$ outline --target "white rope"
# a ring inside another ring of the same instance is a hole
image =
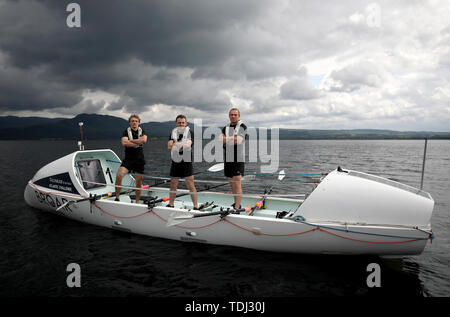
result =
[[[266,196],[270,197],[304,197],[308,195],[309,194],[271,194]]]
[[[203,190],[202,190],[198,192],[191,192],[183,190],[180,190],[172,191],[168,188],[158,188],[158,191],[166,191],[169,193],[177,193],[189,195],[190,194],[197,194],[201,195],[206,194],[211,194],[211,193],[224,195],[227,196],[234,196],[253,195],[260,196],[260,194],[258,193],[236,194],[221,192],[207,192]],[[152,191],[154,187],[144,188],[140,188],[120,185],[100,183],[96,182],[87,181],[83,181],[83,182],[88,183],[99,185],[114,187],[118,188],[122,188],[134,190],[148,191]],[[273,194],[275,195],[266,195],[266,197],[285,197],[306,196],[307,194],[277,195]]]
[[[140,176],[147,179],[172,179],[168,177],[153,176],[149,174],[128,173],[122,172],[117,172],[116,174],[126,175],[130,175],[134,177],[139,176]],[[305,176],[304,178],[315,180],[320,180],[324,177],[318,176]],[[262,175],[262,173],[250,173],[244,176],[244,177],[248,176],[252,176],[257,177],[258,175]],[[279,176],[279,174],[273,173],[272,172],[271,176]],[[207,180],[202,180],[203,182],[207,182]],[[216,172],[214,173],[211,172],[211,174],[216,174]],[[286,177],[290,174],[285,174]],[[306,182],[300,181],[298,181],[304,183]],[[296,181],[295,179],[291,181]],[[193,174],[193,176],[195,175],[197,174]],[[181,178],[179,179],[183,179],[185,178]]]
[[[227,182],[224,180],[221,181],[217,180],[204,180],[194,179],[194,182],[197,183],[206,183],[219,184]],[[144,177],[146,178],[160,180],[167,180],[169,181],[173,178],[163,177],[152,176],[150,177]],[[252,181],[253,178],[247,179],[244,178],[247,176],[254,176],[252,175],[246,175],[240,182],[243,183],[250,183],[250,180],[252,184],[259,184]],[[174,178],[179,180],[178,181],[186,182],[186,179],[184,178]],[[227,181],[230,182],[238,182],[240,181]]]
[[[254,178],[249,178],[249,179],[245,177],[253,177],[256,175],[252,174],[247,174],[249,175],[245,175],[241,181],[227,181],[230,182],[240,182],[243,184],[249,184],[247,183],[265,185],[271,184],[270,180],[265,182],[261,181],[253,181]],[[224,181],[214,180],[193,179],[195,183],[206,183],[217,184],[224,183]],[[317,184],[320,182],[308,182],[296,181],[292,181],[286,180],[288,181],[284,181],[284,183],[294,183],[299,185],[310,184]],[[165,177],[151,176],[147,176],[146,179],[165,180],[169,181],[173,178]],[[185,182],[186,182],[186,178],[178,178],[178,181]]]

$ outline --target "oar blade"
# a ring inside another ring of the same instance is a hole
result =
[[[56,211],[58,211],[64,208],[69,205],[72,201],[68,201],[66,202],[57,208]]]
[[[256,179],[256,175],[254,174],[248,174],[250,175],[245,175],[242,179],[242,181],[250,181]]]
[[[169,227],[177,225],[182,223],[194,217],[194,215],[189,213],[183,212],[172,212],[169,216],[167,221],[166,226]]]
[[[220,163],[216,164],[210,167],[207,171],[212,172],[218,172],[224,170],[224,163]]]

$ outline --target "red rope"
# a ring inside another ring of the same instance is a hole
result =
[[[202,226],[198,227],[188,227],[177,225],[174,226],[184,229],[200,229],[208,227],[213,225],[221,221],[223,219],[218,219],[218,220],[207,225]],[[153,210],[151,210],[152,213],[158,217],[158,218],[167,223],[167,220],[162,217],[159,215]]]
[[[329,234],[340,238],[358,242],[368,243],[377,244],[395,244],[412,242],[420,240],[424,240],[419,238],[418,239],[414,239],[402,241],[385,242],[369,241],[355,239],[343,236],[333,233],[321,228],[317,228],[321,231],[325,232]]]
[[[143,213],[133,216],[126,216],[128,217],[114,215],[108,212],[100,207],[94,202],[94,206],[101,211],[106,214],[113,217],[123,219],[130,219],[139,217],[152,211],[153,210],[148,210]]]
[[[222,219],[234,226],[246,231],[250,232],[256,235],[262,235],[266,236],[277,237],[292,236],[299,235],[319,230],[319,228],[313,228],[313,229],[302,232],[293,233],[289,234],[269,234],[263,233],[240,226],[236,224],[225,218]]]
[[[352,241],[364,243],[379,244],[396,244],[413,242],[417,241],[424,240],[420,238],[401,241],[390,241],[386,242],[376,241],[371,241],[355,239],[336,234],[322,228],[318,227],[302,232],[293,233],[289,234],[268,234],[259,232],[253,229],[249,229],[236,224],[225,218],[221,218],[207,225],[196,227],[190,227],[175,225],[176,227],[184,229],[202,229],[213,225],[223,220],[238,228],[257,235],[276,237],[283,237],[300,235],[319,230],[321,231],[340,238]],[[164,222],[168,223],[167,220],[157,214],[154,210],[150,209],[140,214],[133,216],[126,216],[128,217],[114,215],[108,212],[100,207],[94,202],[95,207],[99,209],[102,212],[108,215],[116,218],[125,219],[129,219],[136,218],[148,213],[152,213]],[[29,182],[31,186],[41,193],[50,194],[61,194],[54,192],[45,192],[38,189],[33,183]],[[73,196],[84,197],[79,195],[71,195]],[[70,195],[72,194],[66,193],[64,195]]]

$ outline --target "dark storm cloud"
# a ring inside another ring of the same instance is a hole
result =
[[[221,33],[226,28],[246,20],[257,14],[259,6],[263,7],[262,1],[173,1],[169,0],[153,1],[81,1],[76,2],[80,4],[82,16],[82,27],[78,29],[66,27],[66,18],[69,13],[64,10],[67,3],[60,1],[8,1],[3,6],[1,12],[1,49],[10,54],[11,60],[14,64],[22,67],[35,65],[37,63],[50,63],[65,70],[77,67],[89,67],[93,64],[100,65],[135,57],[155,65],[165,65],[187,67],[208,64],[224,58],[234,49],[230,42],[231,37]]]
[[[380,127],[384,118],[410,118],[427,114],[427,125],[447,126],[449,119],[448,101],[450,97],[449,74],[450,57],[448,48],[450,36],[448,17],[450,6],[443,0],[424,1],[350,0],[337,1],[289,0],[150,0],[146,1],[90,0],[0,0],[0,112],[5,114],[70,115],[85,111],[127,116],[124,112],[136,112],[161,120],[181,109],[215,122],[219,113],[223,113],[229,105],[237,106],[260,122],[289,122],[300,127],[322,125],[326,127],[355,124],[352,115],[360,116]],[[81,28],[68,28],[66,7],[71,1],[81,5]],[[316,116],[316,122],[306,120],[298,124],[296,117]],[[415,129],[411,122],[403,120],[403,128]]]
[[[66,23],[66,5],[70,2],[58,1],[4,1],[0,7],[0,66],[3,70],[0,85],[0,109],[9,110],[28,109],[33,110],[72,106],[81,100],[82,89],[101,90],[121,96],[133,108],[159,103],[208,106],[207,100],[197,100],[196,95],[182,99],[183,90],[192,91],[215,88],[214,85],[198,83],[193,87],[188,88],[190,77],[180,81],[180,75],[164,71],[164,68],[200,68],[222,62],[235,48],[233,34],[226,31],[257,15],[264,6],[263,1],[205,1],[201,0],[181,1],[81,1],[77,1],[81,8],[81,28],[67,28]],[[214,104],[229,100],[218,90],[204,92],[206,98],[211,98]],[[132,66],[162,68],[157,75],[140,74],[139,69]],[[142,61],[139,66],[134,60]],[[175,89],[177,83],[182,86]],[[119,105],[110,105],[115,109]]]

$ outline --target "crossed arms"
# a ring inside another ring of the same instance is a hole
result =
[[[225,144],[232,145],[238,145],[242,143],[243,139],[243,137],[238,135],[239,136],[233,136],[227,137],[223,134],[222,133],[219,137],[219,142],[221,142]]]
[[[147,142],[147,135],[142,135],[140,138],[136,139],[129,140],[126,136],[121,138],[121,142],[123,146],[128,147],[136,147],[137,145],[144,144]]]
[[[168,143],[168,150],[174,150],[174,151],[178,150],[182,148],[186,148],[191,147],[192,143],[192,141],[191,140],[187,140],[178,142],[174,142],[173,140],[169,140]]]

